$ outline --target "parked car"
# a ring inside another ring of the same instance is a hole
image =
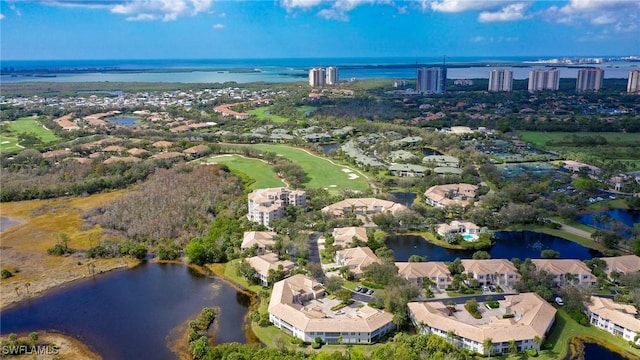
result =
[[[489,287],[490,291],[495,292],[496,290],[495,286],[493,285],[489,285]]]
[[[373,295],[374,291],[374,290],[371,289],[367,291],[366,294],[369,295]]]
[[[365,287],[362,287],[360,291],[358,292],[365,293],[368,291],[369,291],[369,289]]]
[[[355,289],[356,292],[360,292],[362,288],[361,286],[357,286]]]
[[[560,297],[556,297],[555,300],[556,304],[560,306],[563,306],[564,304],[563,299]]]
[[[489,291],[489,287],[485,285],[485,286],[482,287],[482,289],[484,292],[488,292]]]

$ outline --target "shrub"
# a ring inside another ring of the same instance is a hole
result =
[[[497,301],[490,301],[485,303],[486,306],[491,309],[495,309],[499,308],[499,302]]]
[[[15,275],[10,271],[6,269],[2,269],[1,272],[1,277],[2,279],[6,279],[11,277]]]
[[[509,314],[504,314],[503,313],[502,318],[506,319],[510,318],[514,318],[515,316],[515,314],[511,313],[507,313]]]
[[[527,349],[526,351],[527,355],[533,357],[537,357],[538,355],[538,351],[536,349],[530,348],[532,349]]]
[[[376,289],[384,289],[384,286],[374,283],[367,281],[362,281],[362,285],[369,288]]]
[[[316,343],[314,340],[311,345],[312,349],[319,349],[321,348],[321,344],[320,343]]]

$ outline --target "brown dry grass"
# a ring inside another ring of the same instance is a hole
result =
[[[37,342],[39,345],[50,344],[56,347],[57,351],[57,354],[42,355],[44,354],[34,355],[35,354],[16,356],[11,356],[12,359],[37,359],[41,360],[50,359],[87,360],[98,360],[103,358],[91,350],[88,346],[72,337],[63,334],[52,332],[38,332],[38,338]],[[20,340],[28,341],[28,334],[22,334],[18,336]],[[1,338],[3,344],[8,343],[8,335]]]
[[[8,247],[21,250],[44,251],[54,246],[60,233],[68,234],[69,240],[68,246],[74,249],[85,250],[89,248],[91,244],[96,245],[103,235],[101,226],[94,226],[83,231],[83,225],[87,226],[81,217],[84,211],[97,208],[125,194],[127,190],[122,190],[83,197],[64,198],[43,200],[34,200],[4,203],[0,203],[0,216],[8,217],[21,223],[5,230],[0,236],[0,245],[4,248]]]
[[[48,290],[64,284],[118,268],[126,268],[134,266],[140,262],[127,258],[105,259],[88,259],[84,253],[77,252],[70,256],[55,256],[47,255],[47,250],[55,245],[61,232],[67,234],[69,238],[68,247],[77,250],[86,250],[92,245],[96,245],[104,235],[101,226],[88,227],[81,217],[84,211],[99,207],[125,194],[127,190],[123,190],[84,197],[65,198],[4,203],[0,203],[0,215],[20,222],[0,233],[0,264],[3,269],[8,269],[16,274],[12,277],[0,281],[0,308],[42,294]]]

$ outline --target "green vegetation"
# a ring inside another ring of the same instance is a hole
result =
[[[39,118],[31,116],[29,117],[23,117],[18,119],[14,121],[7,122],[7,127],[9,131],[13,134],[17,135],[23,133],[31,133],[37,136],[44,143],[49,143],[54,142],[61,139],[51,131],[43,127],[39,122]]]
[[[10,136],[0,135],[0,152],[14,152],[23,149],[22,147],[18,145],[18,138],[16,137]]]
[[[270,112],[272,107],[268,106],[264,107],[258,107],[254,109],[247,111],[248,114],[256,116],[258,119],[263,120],[268,119],[276,123],[284,123],[289,121],[289,119],[282,116],[276,115]]]
[[[261,144],[254,147],[267,151],[274,152],[284,157],[301,166],[305,172],[309,180],[303,184],[308,188],[326,188],[332,191],[337,191],[347,189],[361,191],[367,191],[369,188],[367,181],[360,172],[348,169],[336,163],[332,163],[327,159],[317,155],[313,155],[304,150],[282,145],[271,145]],[[349,172],[342,171],[349,170]]]
[[[574,143],[572,136],[576,136],[578,140],[583,139],[604,138],[609,145],[624,146],[632,145],[636,144],[640,141],[638,135],[633,133],[607,132],[589,132],[579,133],[553,132],[543,132],[523,131],[518,133],[522,140],[533,144],[534,146],[543,148],[548,146],[552,146],[560,144],[569,144]]]
[[[236,155],[224,155],[220,156],[215,156],[202,160],[207,163],[213,162],[220,164],[224,164],[235,174],[241,175],[243,177],[249,178],[253,181],[247,187],[252,190],[255,189],[277,187],[281,187],[285,185],[277,176],[274,171],[272,166],[258,159],[246,158]]]

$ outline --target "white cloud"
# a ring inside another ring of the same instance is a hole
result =
[[[288,10],[288,11],[292,10],[296,8],[303,8],[301,9],[309,8],[317,6],[322,3],[322,0],[282,0],[280,4]]]
[[[551,6],[539,15],[543,17],[547,20],[569,25],[579,25],[587,23],[600,27],[605,31],[618,32],[626,32],[635,31],[638,26],[638,16],[640,13],[640,2],[631,0],[570,0],[567,5],[561,7]],[[589,39],[590,37],[583,37],[583,39]]]
[[[212,28],[217,30],[224,29],[226,25],[219,23],[212,25]]]
[[[6,17],[4,15],[0,13],[0,20],[2,20]]]
[[[499,22],[521,20],[526,18],[524,13],[528,6],[527,4],[523,3],[514,3],[506,6],[500,10],[495,12],[491,12],[487,11],[480,13],[478,19],[481,22]]]
[[[102,0],[98,1],[76,0],[38,0],[43,4],[54,6],[71,7],[79,7],[95,9],[107,9],[114,14],[127,15],[126,20],[131,21],[143,21],[153,20],[172,21],[183,16],[193,16],[202,13],[208,12],[211,7],[213,0]]]
[[[603,14],[591,20],[591,23],[595,25],[599,25],[610,24],[616,22],[616,18],[611,15],[607,14]]]
[[[512,42],[516,42],[520,40],[519,37],[492,37],[476,36],[472,38],[471,37],[471,42],[476,43],[497,43]]]
[[[484,1],[478,0],[436,0],[428,2],[431,10],[438,12],[457,13],[472,10],[481,10],[498,8],[513,1],[497,0]],[[426,4],[424,0],[422,3],[423,9]]]

